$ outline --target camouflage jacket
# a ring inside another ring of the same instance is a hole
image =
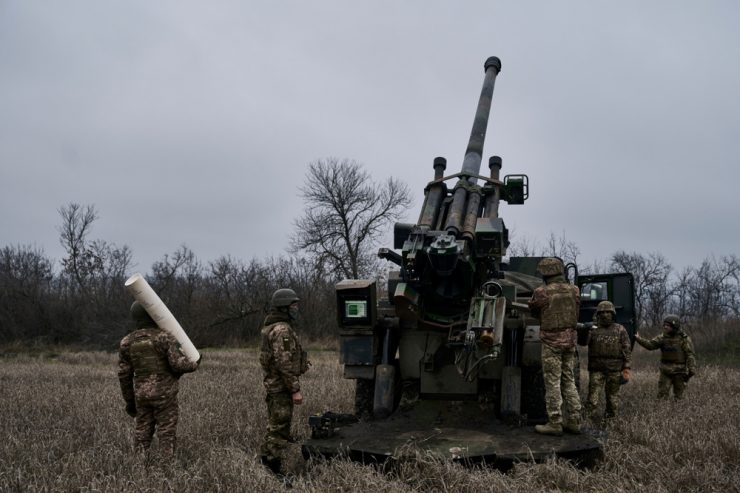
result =
[[[648,350],[661,349],[661,361],[660,370],[667,374],[683,374],[690,373],[694,374],[696,370],[696,360],[692,342],[689,336],[682,331],[670,335],[661,334],[650,340],[637,336],[635,341]]]
[[[612,323],[606,327],[601,327],[597,326],[588,331],[586,342],[589,348],[588,361],[588,371],[619,371],[626,368],[630,368],[631,354],[631,346],[629,337],[625,328],[621,325],[617,323]]]
[[[290,324],[290,317],[279,312],[272,312],[266,319],[261,333],[262,337],[260,356],[260,363],[263,370],[264,378],[263,383],[267,393],[289,392],[294,393],[300,390],[299,377],[308,370],[307,353],[303,351],[300,343]]]
[[[191,362],[182,351],[179,343],[168,332],[156,327],[149,327],[135,330],[122,339],[119,349],[119,364],[118,375],[122,393],[125,400],[129,403],[144,399],[154,399],[173,396],[178,390],[178,379],[183,373],[195,371],[198,366],[198,362]]]
[[[543,343],[557,349],[569,349],[576,346],[576,327],[580,302],[580,293],[577,287],[566,282],[562,276],[556,276],[547,280],[546,284],[535,289],[531,298],[528,303],[533,316],[540,318],[540,337]]]

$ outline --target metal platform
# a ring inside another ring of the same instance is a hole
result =
[[[417,452],[429,454],[436,458],[469,464],[484,464],[506,470],[516,462],[543,462],[552,456],[574,461],[578,466],[591,467],[601,459],[604,436],[599,436],[593,432],[585,432],[580,435],[565,434],[561,437],[539,435],[534,430],[534,426],[513,426],[491,417],[492,412],[482,411],[478,402],[442,401],[419,401],[410,411],[398,411],[387,419],[335,426],[330,437],[308,439],[303,446],[304,457],[319,456],[324,457],[345,456],[364,463],[381,463],[413,455]]]

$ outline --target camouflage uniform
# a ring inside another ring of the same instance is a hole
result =
[[[578,288],[565,281],[562,264],[558,259],[549,258],[542,261],[538,267],[545,280],[545,285],[536,289],[528,303],[533,316],[540,318],[540,336],[542,344],[542,359],[548,426],[535,428],[540,432],[556,434],[562,431],[564,425],[567,431],[580,432],[580,399],[575,383],[574,375],[577,316],[580,302],[580,294]],[[564,400],[569,418],[564,424],[561,408]]]
[[[692,342],[689,336],[679,328],[676,316],[676,322],[671,332],[661,334],[649,340],[636,335],[636,342],[648,350],[661,349],[661,357],[658,398],[668,398],[672,386],[675,399],[682,399],[688,380],[696,373],[696,360]],[[665,320],[669,320],[671,316],[667,316]]]
[[[191,372],[197,369],[199,362],[192,362],[184,355],[178,342],[169,334],[150,321],[132,332],[122,339],[119,350],[119,365],[118,376],[123,397],[127,404],[127,412],[135,417],[135,445],[137,450],[145,450],[150,447],[156,426],[162,454],[173,457],[176,443],[176,429],[178,418],[178,380],[183,373]]]
[[[287,313],[274,309],[266,318],[261,332],[262,338],[260,360],[264,375],[263,383],[267,394],[266,399],[268,410],[268,425],[261,449],[263,461],[267,463],[281,459],[281,453],[291,439],[290,432],[294,404],[291,395],[300,391],[299,376],[306,372],[308,368],[307,356],[290,324],[292,320]]]
[[[600,303],[597,313],[598,326],[588,331],[584,345],[588,345],[589,351],[588,367],[589,373],[589,385],[586,409],[591,418],[595,420],[601,394],[605,389],[606,399],[606,405],[605,418],[616,416],[619,405],[619,396],[624,370],[630,369],[631,351],[631,345],[628,333],[623,326],[612,321],[616,312],[612,303],[607,301]],[[611,313],[613,317],[603,317],[604,312]]]

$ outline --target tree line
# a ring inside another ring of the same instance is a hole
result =
[[[145,278],[182,325],[196,346],[228,346],[250,344],[257,340],[272,293],[278,288],[291,287],[301,296],[301,318],[298,323],[302,336],[309,340],[331,338],[337,331],[334,284],[342,278],[376,276],[381,270],[372,251],[384,230],[403,213],[411,202],[408,187],[392,178],[377,184],[359,162],[329,158],[309,164],[304,187],[300,189],[306,211],[294,221],[295,230],[286,254],[262,259],[243,260],[226,255],[204,263],[185,245],[155,261]],[[0,344],[74,345],[112,349],[131,328],[129,309],[132,299],[124,289],[124,281],[132,274],[133,254],[130,248],[90,237],[98,215],[95,206],[70,203],[59,208],[59,240],[66,253],[57,266],[36,246],[6,245],[0,251]]]
[[[196,346],[237,346],[254,342],[258,336],[272,292],[280,286],[290,286],[300,293],[302,309],[301,329],[308,339],[317,339],[334,333],[336,326],[333,304],[333,281],[304,259],[284,256],[246,262],[226,255],[204,265],[187,246],[183,246],[154,263],[146,279],[186,330]],[[58,271],[40,249],[22,246],[6,246],[0,252],[0,343],[22,342],[43,345],[68,345],[113,349],[122,337],[132,328],[128,312],[132,299],[124,289],[128,264],[125,259],[95,258],[93,264],[84,263],[84,275],[67,267]]]
[[[378,261],[375,252],[380,239],[413,203],[407,186],[392,178],[376,184],[359,162],[330,158],[310,163],[301,192],[306,211],[294,221],[294,230],[286,255],[246,261],[226,255],[204,263],[185,245],[155,261],[145,277],[190,335],[196,346],[229,346],[255,343],[273,290],[283,287],[293,287],[302,299],[300,329],[306,339],[332,338],[337,332],[334,286],[342,278],[384,278],[388,265]],[[131,327],[127,311],[132,300],[122,287],[132,271],[133,251],[127,246],[118,246],[90,236],[98,215],[94,206],[71,203],[60,207],[59,239],[66,253],[57,265],[36,246],[6,245],[0,251],[0,344],[25,343],[77,345],[87,347],[113,348]],[[719,340],[727,336],[726,326],[740,321],[740,260],[734,255],[706,258],[697,266],[675,270],[662,254],[618,251],[606,259],[581,268],[581,273],[631,272],[635,279],[637,317],[640,325],[657,327],[667,313],[676,313],[694,330]],[[568,262],[578,263],[579,248],[563,234],[559,238],[552,232],[543,245],[526,238],[516,238],[509,250],[510,256],[557,256]]]

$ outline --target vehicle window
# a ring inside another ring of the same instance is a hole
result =
[[[581,299],[585,301],[597,301],[608,300],[607,286],[607,282],[596,282],[592,283],[588,283],[584,284],[581,288]]]

